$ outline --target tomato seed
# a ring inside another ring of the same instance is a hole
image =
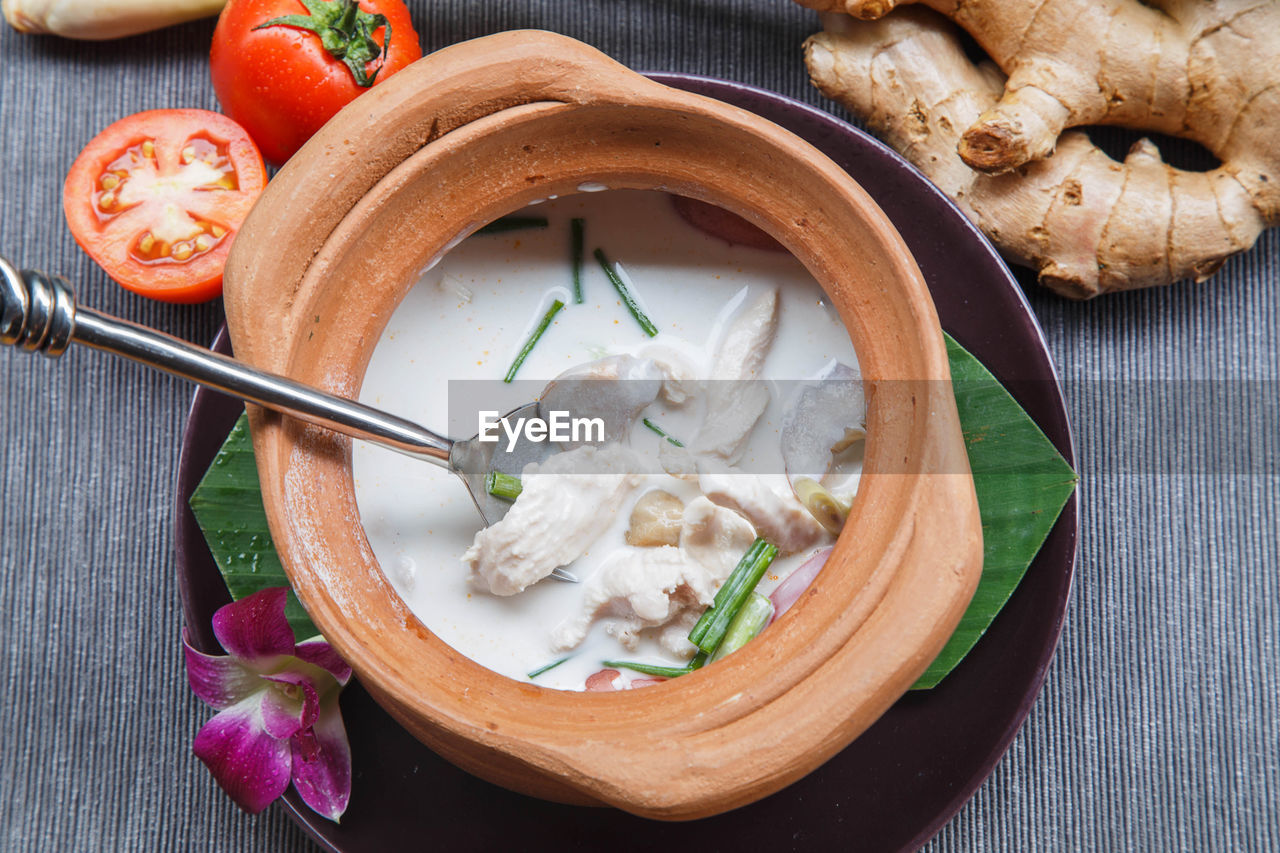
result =
[[[185,242],[179,242],[174,245],[171,253],[173,258],[179,261],[184,261],[191,257],[192,253],[192,248],[190,244]]]
[[[113,190],[119,185],[120,181],[119,177],[112,173],[108,173],[101,177],[101,185],[106,190]]]
[[[115,193],[107,192],[102,194],[99,200],[99,208],[105,211],[111,210],[115,206],[116,198],[114,194]]]

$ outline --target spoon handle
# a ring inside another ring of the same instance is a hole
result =
[[[293,417],[448,468],[453,441],[409,421],[277,375],[262,371],[172,336],[76,305],[73,293],[65,279],[30,270],[20,270],[0,256],[0,342],[57,358],[72,341],[109,352]]]

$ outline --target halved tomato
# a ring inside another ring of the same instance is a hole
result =
[[[170,302],[193,303],[212,299],[221,293],[223,269],[234,236],[267,181],[262,156],[244,129],[222,114],[196,109],[166,109],[138,113],[110,125],[88,144],[71,167],[64,184],[64,212],[75,240],[114,280],[135,293]]]

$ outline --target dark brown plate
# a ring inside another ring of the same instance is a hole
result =
[[[342,708],[351,742],[355,774],[351,804],[340,826],[313,815],[291,790],[284,799],[291,814],[324,848],[347,853],[440,846],[447,849],[539,849],[552,845],[558,850],[775,849],[852,847],[865,852],[914,849],[931,837],[979,787],[1009,744],[1037,696],[1059,636],[1075,563],[1079,508],[1074,494],[1017,590],[985,636],[939,688],[908,694],[855,742],[821,768],[778,794],[728,814],[684,824],[655,823],[611,809],[576,808],[531,799],[485,783],[445,762],[405,732],[355,682],[343,695]],[[1040,330],[1020,288],[990,244],[938,190],[896,154],[870,136],[821,111],[773,93],[725,81],[677,74],[650,74],[658,82],[720,99],[752,111],[801,135],[845,168],[878,202],[905,238],[928,282],[943,326],[1004,383],[1073,466],[1072,438],[1057,378]],[[210,618],[230,598],[186,502],[243,408],[239,401],[198,389],[187,422],[179,467],[176,532],[179,585],[186,620],[198,648],[217,654]],[[230,351],[224,329],[214,344],[220,352]]]

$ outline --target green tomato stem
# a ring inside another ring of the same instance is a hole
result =
[[[268,20],[256,26],[254,30],[278,26],[285,26],[308,31],[318,36],[323,47],[332,56],[347,66],[357,85],[363,88],[371,87],[386,61],[386,57],[392,35],[392,26],[384,15],[365,12],[358,5],[357,0],[300,0],[309,14],[286,15]],[[385,29],[381,47],[372,35],[380,26]],[[367,71],[367,66],[375,61],[378,65],[371,73]]]

